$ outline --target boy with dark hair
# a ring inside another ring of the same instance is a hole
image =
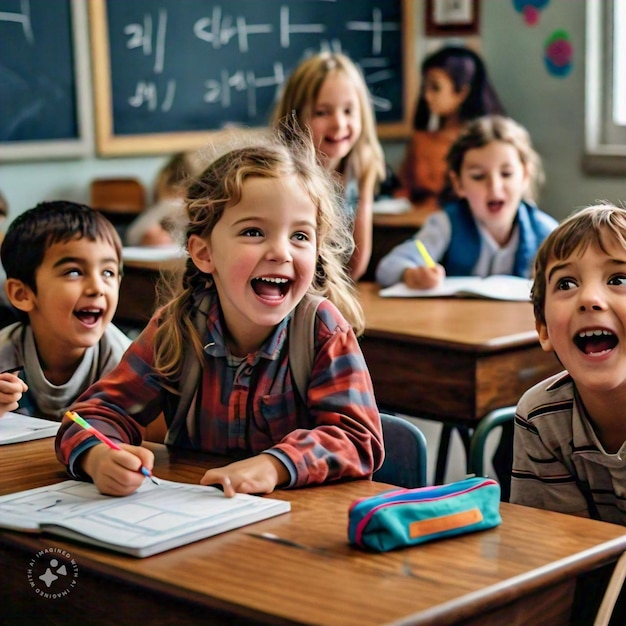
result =
[[[104,374],[113,369],[130,343],[130,339],[110,323],[117,307],[122,270],[121,241],[113,226],[103,215],[87,206],[65,201],[43,202],[18,216],[9,226],[0,250],[0,257],[7,275],[5,286],[7,297],[23,320],[0,330],[0,415],[10,411],[42,417],[61,419],[66,409],[83,391]]]

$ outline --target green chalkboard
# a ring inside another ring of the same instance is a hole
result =
[[[119,154],[161,152],[190,148],[205,142],[208,133],[229,126],[259,127],[267,125],[282,83],[304,57],[325,48],[346,52],[362,69],[372,95],[381,136],[404,136],[410,129],[411,110],[414,102],[413,23],[412,0],[135,0],[127,3],[117,0],[91,0],[91,28],[95,66],[98,144],[100,154]]]
[[[76,20],[80,18],[80,2],[69,0],[0,0],[0,158],[4,160],[23,157],[34,158],[83,152],[84,132],[79,92],[82,88],[77,63],[79,41],[74,37],[77,27]],[[83,32],[86,25],[83,17]],[[86,53],[86,44],[81,52]]]

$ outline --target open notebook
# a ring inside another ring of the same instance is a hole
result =
[[[290,502],[240,493],[228,499],[218,488],[161,480],[157,486],[147,479],[134,494],[124,497],[105,496],[98,491],[94,484],[71,480],[52,485],[0,496],[0,527],[27,532],[43,532],[72,539],[138,557],[145,557],[290,511]]]
[[[505,275],[493,275],[484,278],[478,277],[446,277],[440,286],[435,288],[422,290],[409,288],[403,283],[399,283],[387,288],[381,289],[379,293],[380,297],[401,297],[405,298],[418,297],[437,297],[452,296],[530,302],[531,279]]]
[[[60,426],[60,422],[37,418],[10,412],[8,412],[0,417],[0,445],[23,442],[43,438],[55,436]]]

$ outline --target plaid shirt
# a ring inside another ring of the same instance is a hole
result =
[[[369,477],[382,463],[384,452],[380,419],[369,374],[357,340],[351,328],[333,304],[325,299],[318,308],[315,325],[315,359],[305,407],[300,400],[291,376],[288,359],[288,318],[282,321],[257,352],[249,355],[240,362],[228,355],[218,302],[215,296],[208,313],[208,337],[200,385],[182,437],[174,443],[213,453],[242,457],[265,452],[280,458],[290,472],[290,486],[300,486],[345,478]],[[153,371],[154,337],[158,324],[158,312],[127,351],[117,368],[86,391],[71,408],[113,440],[137,445],[141,443],[141,429],[163,412],[167,423],[171,425],[179,397],[164,388],[162,379]],[[74,465],[78,456],[98,441],[65,417],[56,441],[57,456],[76,477],[80,472]]]

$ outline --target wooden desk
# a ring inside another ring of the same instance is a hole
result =
[[[535,329],[532,307],[529,303],[457,298],[382,298],[378,296],[379,287],[372,283],[360,283],[358,289],[366,320],[366,331],[361,344],[373,381],[379,407],[409,415],[472,428],[492,410],[516,404],[522,393],[534,384],[562,369],[555,356],[542,350]],[[443,480],[447,450],[440,448],[435,480],[439,483]]]
[[[386,487],[367,480],[276,493],[272,496],[292,501],[290,513],[142,560],[47,537],[0,530],[0,561],[4,570],[0,594],[3,625],[112,624],[190,625],[199,624],[312,624],[360,626],[384,624],[509,626],[527,624],[556,626],[567,623],[577,578],[614,562],[626,548],[626,533],[620,526],[502,503],[503,524],[495,529],[384,554],[368,553],[347,545],[347,511],[352,500],[377,493]],[[3,446],[0,494],[62,481],[65,477],[53,454],[53,439]],[[76,585],[67,595],[53,599],[39,596],[28,582],[29,564],[45,549],[52,549],[75,570]],[[213,461],[200,454],[167,451],[163,445],[149,444],[156,454],[155,475],[163,478],[196,483]],[[271,533],[293,544],[279,543],[258,537],[259,533]]]

